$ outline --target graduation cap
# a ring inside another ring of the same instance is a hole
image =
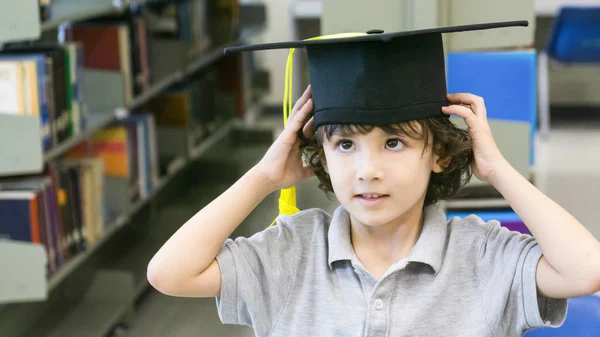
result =
[[[388,33],[375,29],[362,33],[344,33],[317,37],[305,40],[237,46],[224,49],[224,53],[278,49],[290,49],[287,64],[283,110],[284,126],[292,107],[291,86],[293,53],[296,48],[306,49],[312,91],[314,127],[329,124],[358,124],[379,125],[392,124],[438,116],[450,117],[441,111],[442,106],[450,105],[447,99],[445,58],[442,34],[512,27],[528,27],[528,20],[477,24]],[[281,214],[292,214],[297,212],[294,187],[282,191],[279,203]]]
[[[444,115],[441,111],[441,107],[449,104],[447,100],[445,59],[442,38],[443,33],[461,32],[521,26],[528,27],[528,21],[509,21],[387,33],[376,29],[363,33],[350,33],[329,35],[306,40],[238,46],[224,49],[224,53],[277,49],[290,49],[284,103],[284,110],[286,117],[291,109],[291,57],[295,48],[306,48],[309,74],[312,90],[314,121],[315,128],[325,124],[367,124],[376,125],[397,123]]]

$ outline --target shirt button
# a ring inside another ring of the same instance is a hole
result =
[[[383,308],[383,301],[380,299],[376,299],[374,303],[375,309],[380,310]]]

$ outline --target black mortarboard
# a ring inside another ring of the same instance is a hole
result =
[[[388,33],[378,30],[372,30],[364,34],[341,34],[306,40],[238,46],[224,49],[225,54],[232,52],[290,48],[306,48],[308,59],[310,80],[314,105],[314,123],[315,128],[325,124],[367,124],[376,125],[396,123],[436,116],[448,116],[441,112],[441,106],[448,105],[447,98],[444,49],[442,39],[442,33],[448,33],[521,26],[528,27],[528,21],[510,21]]]

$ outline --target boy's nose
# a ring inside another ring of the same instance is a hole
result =
[[[376,179],[383,179],[383,171],[377,160],[372,156],[362,158],[357,161],[356,170],[357,180],[368,181]]]

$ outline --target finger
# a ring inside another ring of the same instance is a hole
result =
[[[449,94],[448,99],[451,103],[458,104],[462,104],[469,105],[474,114],[482,117],[486,117],[487,113],[484,100],[482,97],[475,95],[467,93],[456,93],[454,94]]]
[[[290,112],[289,118],[287,119],[291,120],[298,110],[302,108],[302,107],[308,100],[311,96],[312,94],[312,87],[313,86],[309,85],[308,86],[303,94],[296,102],[294,106]]]
[[[286,128],[288,131],[295,133],[302,129],[310,118],[312,113],[313,107],[313,99],[309,99],[288,122]]]
[[[314,124],[314,117],[311,117],[308,121],[304,126],[303,129],[303,133],[305,137],[310,138],[314,137],[315,133]]]
[[[464,119],[466,123],[469,128],[473,127],[477,120],[476,116],[472,110],[464,106],[458,105],[451,105],[442,107],[442,112],[449,114],[455,115]]]

